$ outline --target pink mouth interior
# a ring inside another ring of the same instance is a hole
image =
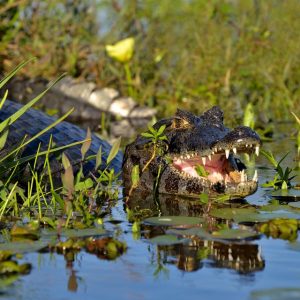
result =
[[[207,178],[210,182],[215,183],[220,181],[225,183],[230,182],[240,182],[240,177],[239,172],[234,170],[229,161],[227,160],[225,155],[221,154],[217,154],[212,156],[210,161],[207,157],[205,166],[200,156],[195,156],[189,159],[182,159],[178,158],[173,160],[173,165],[176,169],[189,175],[193,177],[202,178]],[[200,177],[197,172],[195,168],[200,165],[203,166],[207,173],[208,173],[207,177]]]

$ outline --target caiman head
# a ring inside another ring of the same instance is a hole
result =
[[[164,125],[165,129],[164,134],[166,138],[155,144],[151,138],[139,135],[135,141],[126,147],[123,163],[123,177],[126,194],[132,189],[132,173],[138,169],[139,173],[139,184],[137,188],[143,190],[150,190],[155,188],[155,191],[160,193],[175,194],[186,196],[197,197],[203,192],[213,197],[225,194],[231,199],[244,197],[253,193],[257,190],[257,171],[254,172],[253,178],[249,179],[246,173],[246,167],[237,156],[242,153],[254,153],[258,155],[261,141],[257,133],[248,127],[242,126],[237,127],[232,130],[223,125],[223,112],[216,106],[198,116],[179,109],[174,117],[157,122],[153,127],[157,130]]]

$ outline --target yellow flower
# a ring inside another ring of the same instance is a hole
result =
[[[113,45],[106,45],[106,49],[107,53],[110,57],[115,59],[120,62],[125,63],[129,61],[132,57],[134,49],[134,45],[135,41],[134,38],[127,38],[120,41]]]

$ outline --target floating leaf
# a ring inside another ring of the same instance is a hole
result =
[[[181,229],[171,229],[166,232],[169,234],[180,236],[197,236],[203,239],[207,239],[208,240],[212,239],[212,237],[204,228],[200,227],[191,227],[193,228]]]
[[[170,235],[166,234],[167,235],[163,235],[157,236],[148,240],[146,240],[152,244],[159,245],[168,245],[181,244],[187,242],[187,239],[183,239],[178,237],[174,235]]]
[[[250,295],[250,299],[253,300],[259,300],[263,299],[272,300],[281,300],[283,299],[296,300],[300,299],[300,288],[295,287],[297,288],[287,287],[289,288],[275,288],[262,290],[252,291]]]
[[[231,220],[238,216],[246,216],[256,213],[256,209],[253,207],[250,207],[246,208],[221,208],[213,209],[210,211],[210,215],[218,218]]]
[[[63,235],[67,237],[80,237],[93,236],[97,236],[104,235],[108,233],[105,229],[98,227],[100,228],[91,228],[76,230],[78,229],[66,229],[62,230],[61,235]]]
[[[221,229],[223,230],[213,232],[212,235],[215,238],[225,240],[243,240],[256,238],[259,236],[256,232],[248,230],[240,229]]]
[[[144,220],[144,223],[152,225],[163,226],[178,226],[193,225],[197,225],[202,223],[203,222],[203,218],[197,217],[176,216],[162,216],[160,217],[154,217],[148,218]]]
[[[167,233],[179,236],[197,236],[203,239],[210,240],[241,240],[252,239],[258,237],[257,233],[253,231],[241,229],[229,229],[231,228],[224,229],[210,233],[203,228],[197,227],[193,227],[195,228],[181,229],[172,229],[167,231]]]
[[[272,197],[279,200],[286,201],[291,201],[300,200],[300,190],[294,189],[282,189],[274,191],[271,194]]]
[[[28,240],[25,242],[12,242],[4,243],[0,244],[0,251],[9,251],[15,254],[16,253],[29,253],[38,251],[48,246],[49,245],[49,241],[45,240],[41,240],[35,241]]]
[[[296,201],[298,202],[290,202],[287,204],[293,208],[295,208],[300,209],[300,201]]]

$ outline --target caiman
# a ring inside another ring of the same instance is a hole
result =
[[[157,131],[162,125],[166,126],[165,133],[166,139],[161,142],[157,150],[153,153],[155,145],[151,139],[139,135],[134,142],[126,147],[124,158],[120,151],[109,167],[114,169],[116,174],[122,170],[122,174],[126,195],[132,188],[131,178],[134,166],[138,165],[140,178],[138,189],[147,190],[155,190],[160,193],[197,197],[202,193],[214,196],[226,194],[231,198],[237,198],[244,197],[255,192],[257,188],[257,171],[252,179],[248,179],[245,171],[246,167],[235,155],[239,153],[258,153],[261,142],[258,134],[246,126],[240,126],[232,130],[225,127],[223,123],[223,114],[219,107],[214,107],[197,117],[191,113],[179,110],[174,117],[159,121],[153,126]],[[15,122],[9,126],[9,132],[5,146],[1,151],[0,158],[20,143],[25,135],[33,136],[54,122],[55,118],[47,115],[40,111],[34,109],[30,109]],[[25,147],[21,156],[27,156],[35,154],[40,143],[42,149],[47,149],[51,134],[56,147],[58,147],[79,141],[83,141],[86,137],[86,131],[68,122],[62,122]],[[101,169],[105,168],[106,159],[111,147],[108,142],[104,141],[96,135],[92,133],[92,142],[87,156],[95,155],[101,145],[103,156]],[[7,100],[0,111],[0,121],[6,120],[23,106]],[[74,167],[74,171],[81,161],[80,144],[65,151]],[[62,170],[61,165],[53,155],[50,159],[52,171],[58,175]],[[94,172],[95,160],[90,160],[84,164],[84,173]],[[24,175],[19,180],[27,180]],[[202,173],[197,172],[202,168]]]
[[[254,153],[258,155],[261,141],[257,133],[247,126],[239,126],[231,130],[223,125],[223,113],[218,106],[214,106],[199,117],[189,112],[178,110],[174,117],[158,121],[153,127],[158,133],[160,126],[165,126],[164,137],[156,142],[150,135],[139,135],[133,143],[129,144],[126,148],[123,163],[123,178],[126,194],[130,194],[132,190],[131,173],[139,171],[139,183],[136,189],[143,190],[154,190],[159,193],[166,194],[173,194],[191,197],[199,197],[200,193],[205,193],[212,197],[217,197],[224,194],[231,199],[244,197],[257,191],[258,181],[256,169],[253,178],[249,179],[246,173],[246,167],[236,155],[243,153]]]
[[[32,137],[56,121],[56,118],[50,116],[38,110],[30,108],[16,121],[9,125],[9,131],[5,146],[0,152],[0,158],[3,157],[21,143],[25,136]],[[40,150],[47,150],[51,134],[54,142],[54,148],[86,140],[87,131],[71,123],[63,121],[45,133],[23,148],[21,153],[22,157],[28,157],[36,154],[37,150],[40,144]],[[92,142],[86,156],[92,156],[96,154],[101,146],[103,155],[102,164],[99,169],[104,169],[106,166],[106,159],[111,148],[110,144],[96,135],[92,133]],[[82,159],[81,154],[81,144],[68,148],[64,151],[71,162],[75,173],[78,169]],[[0,122],[6,120],[24,106],[21,104],[6,100],[0,112]],[[59,185],[61,174],[63,168],[60,162],[55,158],[59,155],[51,155],[50,158],[51,171],[55,181]],[[119,152],[109,166],[114,169],[116,174],[120,173],[121,169],[123,154]],[[91,172],[95,173],[95,158],[84,162],[83,169],[85,176]],[[23,168],[18,176],[19,183],[27,183],[28,178],[27,174],[28,168]],[[36,168],[39,173],[43,168],[44,160],[40,159]]]

